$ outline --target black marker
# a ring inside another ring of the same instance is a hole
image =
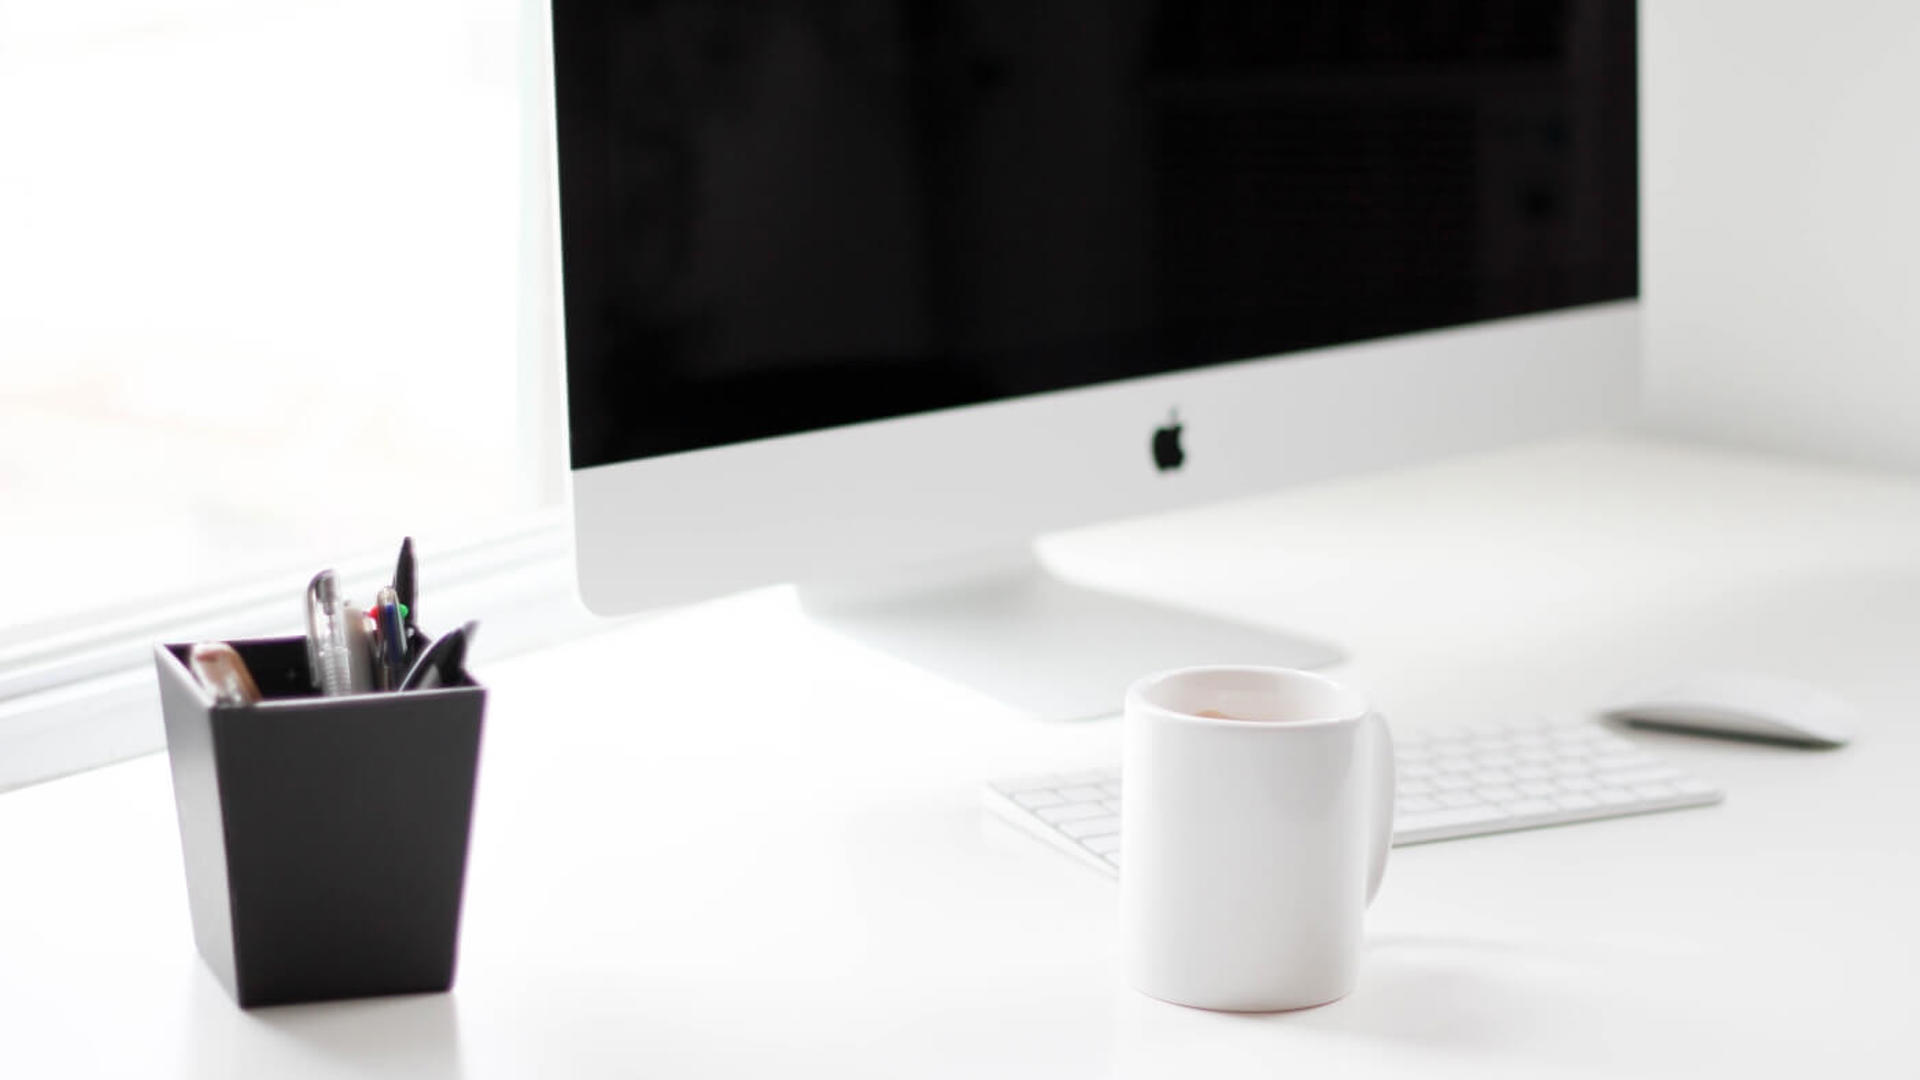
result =
[[[405,537],[401,546],[392,583],[403,611],[404,626],[407,638],[411,638],[416,626],[415,604],[417,599],[416,568],[411,537]]]
[[[425,649],[407,673],[398,689],[402,691],[434,689],[451,684],[461,673],[467,648],[473,635],[477,630],[477,621],[469,621],[458,628],[441,636]]]

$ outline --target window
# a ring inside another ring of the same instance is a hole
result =
[[[543,110],[523,110],[524,63],[541,55],[546,7],[528,0],[91,0],[85,4],[0,0],[0,581],[0,790],[160,748],[151,642],[294,631],[304,582],[318,567],[339,567],[350,596],[369,596],[404,533],[419,539],[424,587],[445,617],[487,619],[482,652],[524,648],[589,626],[565,584],[564,531],[554,526],[564,478],[558,369],[545,346],[552,232],[524,209],[548,199]]]
[[[317,568],[383,552],[411,532],[428,552],[507,527],[559,499],[557,380],[522,349],[522,6],[514,0],[91,0],[83,5],[0,0],[0,565],[7,567],[0,644],[30,642],[58,623],[252,582],[283,581],[290,625],[304,578]]]

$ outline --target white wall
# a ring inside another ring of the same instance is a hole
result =
[[[1658,429],[1734,443],[1920,470],[1920,100],[1920,5],[1906,0],[1642,0],[1643,263],[1650,421]]]

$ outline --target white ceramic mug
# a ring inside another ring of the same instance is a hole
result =
[[[1121,890],[1124,964],[1131,985],[1153,997],[1184,1005],[1232,1011],[1268,1011],[1319,1005],[1347,995],[1357,980],[1363,912],[1381,883],[1391,839],[1394,775],[1391,740],[1384,720],[1358,694],[1318,674],[1279,668],[1201,666],[1149,676],[1130,687],[1125,704],[1125,752],[1122,775]]]

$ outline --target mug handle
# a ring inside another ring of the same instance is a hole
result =
[[[1392,738],[1383,714],[1376,711],[1367,716],[1366,723],[1372,730],[1371,786],[1373,791],[1371,853],[1367,883],[1366,901],[1370,905],[1377,893],[1384,875],[1388,855],[1392,841],[1396,781],[1395,761]]]

